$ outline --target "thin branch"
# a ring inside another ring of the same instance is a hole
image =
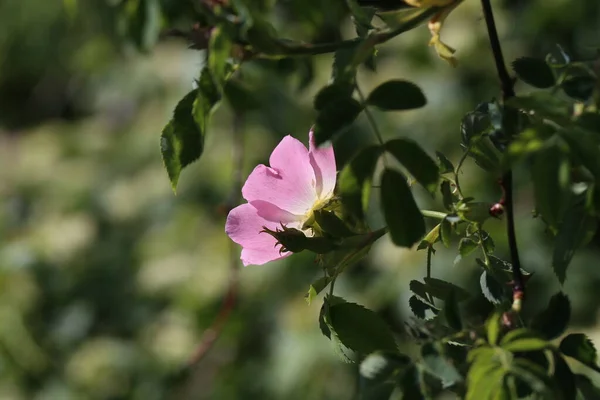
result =
[[[373,115],[370,110],[366,104],[366,99],[358,84],[355,84],[355,88],[364,107],[365,115],[366,115],[373,132],[377,139],[379,143],[383,148],[384,142],[382,136],[375,119]]]
[[[167,377],[171,387],[179,386],[188,379],[198,365],[206,356],[220,336],[236,304],[238,291],[239,259],[239,250],[235,244],[230,240],[229,265],[229,277],[227,290],[218,312],[210,327],[205,330],[200,341],[200,342],[187,361],[173,376]],[[242,185],[244,154],[243,116],[236,113],[233,123],[233,144],[232,148],[233,170],[233,179],[230,196],[224,208],[226,212],[239,204]]]
[[[317,55],[322,54],[332,53],[340,49],[351,48],[361,43],[366,40],[371,42],[374,45],[382,44],[399,35],[415,28],[439,12],[443,8],[439,7],[430,7],[430,8],[416,11],[414,16],[394,29],[386,29],[372,32],[367,38],[359,37],[338,42],[324,43],[306,43],[288,40],[274,39],[273,49],[268,52],[253,51],[252,49],[245,49],[245,58],[249,59],[254,58],[279,58],[297,56]],[[161,37],[173,36],[176,37],[186,37],[194,49],[206,49],[208,42],[204,35],[199,35],[197,31],[204,31],[196,24],[189,33],[185,33],[178,30],[171,29],[164,32]],[[210,8],[201,4],[203,13],[208,14],[215,23],[221,22],[231,25],[232,21],[221,15],[214,14]],[[244,46],[249,43],[237,43]]]
[[[504,206],[506,213],[508,243],[512,262],[513,286],[513,302],[512,309],[518,312],[521,308],[521,304],[525,294],[525,284],[521,268],[520,258],[519,258],[514,216],[513,179],[512,170],[508,170],[503,176],[500,182],[503,192],[503,197],[500,203]],[[515,96],[514,87],[514,81],[510,76],[506,67],[497,31],[490,0],[481,0],[484,17],[486,24],[491,47],[495,62],[504,101],[505,101]]]

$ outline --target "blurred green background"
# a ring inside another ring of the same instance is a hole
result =
[[[235,117],[225,103],[215,114],[202,159],[184,171],[175,197],[162,164],[158,139],[178,100],[191,89],[204,60],[202,52],[189,49],[184,39],[161,36],[170,27],[187,31],[197,18],[193,0],[3,0],[0,7],[0,399],[351,399],[355,395],[357,366],[343,363],[318,327],[319,300],[308,306],[302,297],[319,272],[310,254],[298,254],[282,261],[239,269],[238,303],[217,342],[188,379],[175,385],[170,377],[189,358],[217,314],[229,286],[231,244],[224,231],[226,205],[238,195],[233,192]],[[363,68],[359,77],[363,92],[392,77],[412,80],[424,89],[430,104],[421,110],[395,114],[376,114],[385,137],[412,137],[431,153],[439,149],[455,162],[461,157],[459,123],[463,114],[499,94],[478,1],[468,0],[449,17],[442,38],[458,50],[459,67],[451,68],[428,47],[428,30],[424,25],[380,47],[376,73]],[[327,55],[308,60],[255,61],[242,66],[242,76],[254,95],[256,109],[245,114],[240,125],[244,138],[244,179],[256,164],[266,162],[272,149],[284,135],[291,134],[304,142],[313,119],[312,97],[328,80],[332,57]],[[543,56],[559,44],[577,60],[594,57],[600,39],[600,4],[595,0],[509,0],[493,1],[507,62],[524,55]],[[381,312],[409,354],[414,353],[404,332],[404,322],[410,319],[408,282],[424,276],[425,253],[396,248],[385,237],[376,244],[366,260],[351,268],[336,284],[337,294]],[[549,239],[540,223],[530,217],[533,204],[527,169],[517,170],[518,236],[524,267],[534,273],[525,312],[538,311],[559,288],[550,267]],[[268,11],[281,36],[308,41],[330,41],[355,35],[342,1],[280,0]],[[600,237],[577,255],[567,275],[565,289],[573,304],[572,326],[600,341],[598,321],[600,270],[598,264]],[[433,274],[477,292],[479,278],[473,257],[455,263],[457,248],[439,249],[433,261]],[[482,201],[496,201],[500,196],[495,179],[469,164],[461,178],[464,192]],[[374,140],[363,116],[335,144],[339,167],[360,147]],[[502,221],[489,223],[500,256],[507,257]],[[422,206],[441,210],[439,200],[417,197]],[[375,228],[383,223],[375,211],[370,217]],[[518,91],[531,90],[519,84]]]

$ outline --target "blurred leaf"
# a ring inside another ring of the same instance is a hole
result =
[[[381,193],[382,207],[384,215],[393,243],[402,247],[411,247],[421,239],[425,233],[425,224],[424,219],[414,199],[404,176],[397,172],[386,168],[383,173],[381,181]]]
[[[305,299],[309,306],[313,299],[330,283],[332,279],[331,277],[323,277],[316,280],[311,284],[307,293],[305,296]]]
[[[549,88],[555,85],[555,80],[554,75],[547,63],[543,60],[531,57],[521,57],[512,62],[512,66],[518,77],[523,81],[537,88]]]
[[[320,210],[314,212],[315,220],[319,226],[325,233],[334,237],[342,238],[357,235],[348,228],[348,227],[333,211]]]
[[[462,288],[452,283],[438,279],[429,277],[424,278],[425,284],[426,289],[428,293],[437,298],[444,300],[450,295],[450,292],[454,292],[454,295],[458,301],[462,301],[467,299],[471,297],[469,292]]]
[[[448,219],[449,218],[444,218],[440,224],[441,228],[440,229],[440,234],[441,240],[445,247],[449,248],[451,242],[452,230],[452,226]]]
[[[342,203],[347,211],[360,221],[364,220],[364,214],[368,206],[370,192],[373,172],[377,162],[381,154],[381,148],[377,146],[371,146],[362,149],[342,170],[339,174],[338,182],[338,186]]]
[[[594,400],[600,398],[600,388],[594,385],[590,379],[586,375],[576,374],[575,377],[576,385],[581,395],[583,400]]]
[[[549,340],[558,337],[564,332],[568,325],[570,319],[571,311],[570,302],[567,296],[560,291],[551,298],[547,308],[537,316],[534,319],[531,326],[533,330],[537,331],[541,336]]]
[[[473,138],[477,138],[491,129],[491,123],[490,116],[486,113],[479,111],[474,111],[466,114],[461,121],[461,132],[462,142],[465,147],[469,146]]]
[[[592,95],[597,85],[597,78],[592,73],[582,66],[576,65],[572,65],[567,68],[566,76],[561,84],[561,87],[565,93],[570,97],[577,100],[584,101],[588,100]]]
[[[472,139],[470,144],[466,151],[467,151],[469,156],[483,169],[489,172],[496,173],[500,171],[501,159],[501,154],[488,136],[481,136],[481,137]]]
[[[233,48],[233,44],[228,34],[223,26],[217,26],[212,29],[210,35],[208,54],[208,66],[212,74],[214,81],[219,87],[223,86],[228,77],[230,69],[228,62]]]
[[[357,101],[351,97],[338,97],[333,99],[322,108],[317,116],[314,128],[314,132],[316,144],[319,145],[329,140],[335,135],[344,132],[354,121],[363,109],[363,106]]]
[[[459,332],[462,328],[462,323],[457,299],[454,290],[451,290],[448,295],[444,302],[444,310],[443,308],[445,318],[449,326],[453,329]]]
[[[456,368],[453,363],[446,359],[441,349],[441,346],[437,346],[432,343],[426,343],[421,349],[421,356],[423,360],[423,364],[428,372],[437,377],[441,380],[444,387],[447,387],[463,381],[463,378]]]
[[[411,82],[399,80],[391,80],[381,84],[370,93],[366,101],[367,105],[375,106],[380,109],[385,111],[394,110],[407,110],[419,108],[425,106],[427,101],[422,91],[418,86]]]
[[[419,281],[415,280],[411,280],[409,284],[409,289],[415,294],[425,300],[428,300],[427,291],[425,284]]]
[[[439,174],[451,173],[454,172],[454,166],[452,163],[445,155],[438,151],[436,151],[437,161],[439,172]]]
[[[356,0],[346,0],[346,4],[348,5],[356,30],[358,36],[366,36],[370,29],[372,29],[371,21],[375,13],[375,9],[370,7],[366,8],[361,8]]]
[[[458,246],[460,255],[464,258],[471,254],[471,253],[477,249],[478,245],[473,239],[468,238],[464,238],[462,239],[461,239]]]
[[[524,328],[520,328],[508,332],[502,339],[500,343],[501,347],[505,350],[513,353],[522,352],[536,351],[545,349],[549,347],[549,343],[537,336],[536,333]]]
[[[450,184],[447,180],[442,181],[442,182],[440,186],[440,190],[442,194],[443,203],[445,208],[449,211],[453,210],[454,201],[454,197],[451,191]]]
[[[393,335],[387,324],[374,312],[354,303],[342,303],[329,306],[329,323],[342,343],[349,348],[360,353],[368,354],[378,350],[386,350],[394,352],[397,348]]]
[[[507,105],[521,109],[539,118],[546,118],[551,120],[562,126],[569,124],[570,118],[570,103],[556,96],[543,92],[521,96],[517,96],[507,100]]]
[[[437,314],[439,310],[431,304],[426,300],[428,298],[422,298],[418,296],[411,296],[408,300],[408,305],[413,313],[418,318],[425,319],[427,316],[427,310],[430,310],[432,313]]]
[[[501,321],[502,315],[498,312],[491,315],[486,322],[486,329],[488,341],[490,345],[496,345],[500,336],[501,326]]]
[[[425,398],[422,393],[421,389],[420,380],[420,371],[413,365],[405,370],[404,374],[400,377],[399,384],[402,391],[402,400],[424,400]]]
[[[419,245],[418,250],[433,246],[439,239],[440,237],[440,232],[441,224],[438,224],[425,236]]]
[[[554,351],[552,353],[554,368],[553,381],[555,385],[554,393],[560,398],[565,399],[577,399],[577,393],[576,380],[574,375],[570,368],[564,359],[558,352]]]
[[[600,372],[600,368],[597,363],[597,352],[593,342],[584,334],[578,333],[574,333],[566,336],[560,343],[559,350],[565,355],[573,358],[596,371]]]
[[[316,95],[314,99],[314,106],[315,110],[320,111],[322,110],[330,104],[340,98],[346,98],[351,97],[354,90],[354,86],[342,83],[333,83],[322,88]]]
[[[277,31],[270,22],[261,17],[256,13],[252,13],[252,24],[247,31],[246,35],[249,42],[256,52],[272,55],[276,55],[281,53],[285,50],[283,44],[279,42]]]
[[[570,63],[570,58],[566,52],[565,53],[560,45],[556,44],[552,50],[546,57],[546,62],[551,66],[557,68],[561,68],[565,66]]]
[[[407,356],[390,353],[376,352],[368,355],[361,363],[359,369],[360,374],[359,387],[360,399],[368,400],[389,399],[391,393],[394,389],[394,378],[406,368],[410,364],[410,360]]]
[[[584,204],[581,201],[573,205],[565,214],[564,219],[558,230],[558,233],[556,237],[553,252],[552,265],[555,273],[561,284],[565,281],[567,268],[571,261],[577,249],[585,243],[597,230],[597,222],[596,218],[589,216]]]
[[[436,189],[439,177],[439,170],[437,165],[417,143],[409,139],[395,139],[385,143],[385,150],[391,153],[408,171],[418,182],[426,188],[429,192],[434,193]]]
[[[569,201],[570,191],[570,167],[567,155],[556,145],[550,145],[542,149],[535,154],[532,169],[532,178],[535,194],[536,206],[536,210],[543,216],[545,221],[551,228],[556,229],[561,221],[566,207]]]

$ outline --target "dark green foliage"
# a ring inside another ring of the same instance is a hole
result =
[[[567,296],[561,292],[559,292],[553,296],[550,300],[547,308],[534,319],[531,326],[533,330],[537,331],[541,336],[547,339],[553,339],[561,335],[567,327],[571,313],[570,302]]]
[[[436,190],[439,177],[439,170],[436,164],[416,142],[408,139],[396,139],[385,143],[385,150],[391,153],[407,170],[417,181],[432,193]]]
[[[372,146],[363,149],[345,166],[339,174],[338,185],[340,196],[346,212],[355,217],[358,221],[362,221],[368,205],[372,182],[372,175],[382,151],[378,146]]]
[[[525,82],[537,88],[549,88],[555,85],[555,81],[554,74],[548,64],[543,60],[531,57],[521,57],[512,62],[512,66],[518,77]]]
[[[426,105],[427,101],[423,93],[419,87],[412,82],[397,80],[393,80],[384,83],[374,89],[369,95],[367,99],[367,104],[378,108],[382,110],[389,111],[407,110],[420,108]]]
[[[405,177],[401,174],[393,170],[386,169],[383,174],[381,181],[381,190],[382,208],[392,241],[397,245],[403,247],[411,247],[419,241],[425,234],[425,225],[424,220],[415,202]]]
[[[600,372],[600,368],[597,364],[597,352],[595,347],[591,340],[585,334],[572,333],[563,338],[559,348],[562,353],[577,360],[588,367]]]

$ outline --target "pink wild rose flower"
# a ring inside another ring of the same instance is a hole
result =
[[[242,189],[242,195],[248,202],[231,210],[227,218],[225,231],[232,240],[242,246],[241,259],[244,265],[259,265],[289,256],[291,252],[283,251],[275,238],[266,232],[261,232],[265,228],[275,231],[283,225],[290,228],[303,229],[303,224],[312,217],[313,211],[322,208],[333,197],[336,180],[336,164],[332,145],[319,148],[315,146],[312,130],[309,134],[309,150],[298,140],[290,136],[284,137],[271,154],[269,161],[270,167],[260,164],[251,172]],[[308,237],[313,234],[305,231]]]

